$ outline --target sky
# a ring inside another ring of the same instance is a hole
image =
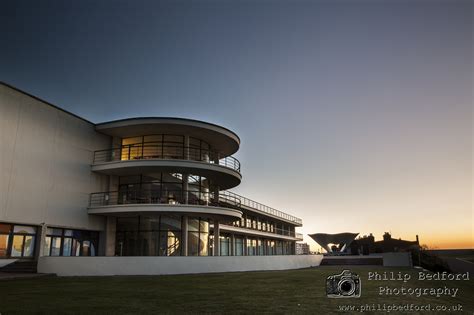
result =
[[[144,116],[184,117],[220,124],[236,132],[241,137],[241,149],[234,155],[241,161],[243,180],[235,192],[301,218],[304,225],[300,230],[314,251],[320,248],[306,234],[314,233],[358,232],[362,235],[372,233],[379,240],[384,232],[391,232],[393,237],[412,240],[419,234],[420,242],[432,248],[474,248],[472,171],[473,165],[473,1],[450,0],[438,1],[266,1],[119,1],[6,1],[2,2],[0,13],[0,80],[39,97],[93,122]]]

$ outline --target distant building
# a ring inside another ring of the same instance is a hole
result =
[[[323,233],[309,234],[310,237],[318,243],[321,247],[325,249],[328,254],[340,254],[348,252],[350,247],[349,247],[351,243],[359,233],[354,233],[344,232],[346,233],[331,234]]]
[[[296,254],[299,255],[309,255],[310,253],[310,248],[309,244],[305,243],[296,243]]]
[[[374,237],[371,233],[369,236],[364,236],[357,239],[352,242],[350,246],[350,251],[352,255],[362,254],[366,255],[374,253],[395,252],[401,252],[411,250],[409,249],[419,248],[419,240],[417,235],[415,241],[410,241],[399,239],[394,239],[389,232],[385,232],[383,236],[383,240],[375,241]]]

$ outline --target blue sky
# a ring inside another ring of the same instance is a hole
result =
[[[171,116],[193,118],[220,124],[234,130],[242,139],[241,150],[235,155],[242,162],[243,182],[235,192],[303,218],[303,233],[352,231],[379,236],[389,230],[397,237],[412,239],[419,233],[421,242],[437,247],[473,247],[472,179],[473,1],[441,1],[101,1],[66,2],[62,1],[6,1],[0,13],[0,79],[94,122],[140,116]]]

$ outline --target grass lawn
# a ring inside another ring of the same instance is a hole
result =
[[[417,270],[406,268],[387,268],[362,266],[349,268],[360,275],[362,284],[362,297],[357,299],[331,299],[326,297],[325,290],[326,276],[342,271],[341,267],[322,267],[309,269],[286,271],[256,272],[167,276],[73,277],[48,277],[0,281],[0,315],[32,313],[76,313],[99,314],[190,313],[304,313],[321,314],[340,313],[337,306],[350,304],[356,306],[368,304],[375,305],[384,303],[388,305],[413,303],[417,305],[442,305],[451,306],[461,304],[464,311],[472,314],[474,310],[474,281],[417,281]],[[460,289],[456,297],[379,296],[379,286],[422,288],[454,287]],[[413,279],[405,283],[398,281],[368,281],[368,271],[410,273]],[[430,312],[419,312],[419,314],[430,314]]]

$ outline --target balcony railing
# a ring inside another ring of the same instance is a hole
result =
[[[283,212],[270,207],[242,196],[232,192],[228,192],[237,198],[241,200],[242,205],[267,213],[272,215],[295,223],[299,225],[302,225],[302,221],[301,219]]]
[[[212,206],[230,208],[239,210],[241,207],[241,198],[236,194],[226,191],[219,192],[219,196],[216,200],[214,192],[206,192],[179,190],[135,190],[131,191],[115,191],[92,193],[90,197],[89,207],[97,207],[115,205],[138,204],[157,204],[178,205],[182,204]],[[273,231],[261,231],[302,239],[304,235],[291,231],[273,227]],[[256,229],[247,228],[251,230]]]
[[[223,191],[219,193],[219,198],[214,198],[215,194],[211,192],[206,192],[179,190],[135,190],[131,191],[116,191],[91,193],[89,207],[96,207],[112,205],[135,204],[160,204],[177,205],[181,204],[196,205],[216,206],[236,209],[240,209],[241,203],[240,199],[235,196],[229,195],[227,192]]]
[[[243,227],[235,224],[232,226],[245,229],[252,231],[256,231],[261,232],[271,233],[279,235],[288,236],[296,238],[300,240],[304,239],[303,238],[303,234],[294,232],[295,231],[286,230],[278,228],[268,229],[257,229],[249,227]]]
[[[295,231],[284,230],[277,228],[275,229],[276,233],[276,234],[280,235],[289,236],[297,238],[298,238],[300,235],[302,239],[302,234],[294,232]]]
[[[98,163],[115,161],[132,160],[161,159],[171,159],[197,161],[223,166],[240,172],[240,162],[235,158],[231,156],[220,158],[219,153],[213,151],[189,147],[185,147],[182,145],[164,145],[159,143],[155,144],[151,143],[152,144],[141,144],[123,145],[123,146],[110,149],[100,150],[94,152],[94,163]]]

